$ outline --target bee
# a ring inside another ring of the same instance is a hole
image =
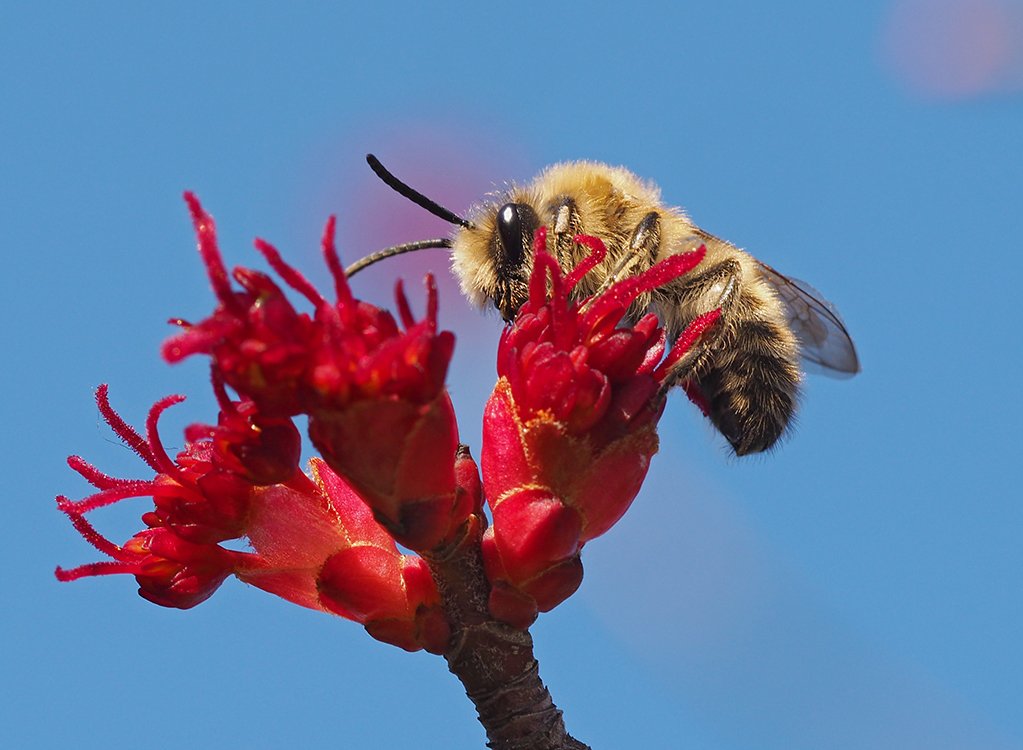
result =
[[[383,258],[427,247],[449,247],[463,291],[477,306],[493,305],[508,322],[528,298],[534,232],[543,225],[547,229],[550,252],[567,273],[589,252],[572,238],[579,233],[598,237],[608,247],[605,260],[582,279],[574,292],[579,298],[599,293],[619,279],[642,272],[667,256],[704,246],[706,254],[695,269],[639,298],[628,313],[633,321],[650,309],[658,314],[671,342],[699,315],[718,308],[722,314],[714,330],[680,361],[673,378],[701,407],[738,456],[765,451],[775,445],[791,424],[805,367],[840,377],[855,375],[860,367],[854,344],[836,309],[808,284],[782,274],[733,245],[697,227],[681,209],[664,205],[658,189],[624,168],[592,162],[561,163],[545,169],[530,184],[515,187],[473,209],[469,220],[456,215],[398,180],[371,154],[366,159],[379,177],[394,190],[457,227],[452,237],[426,240],[388,248],[363,259],[346,270],[350,275]]]

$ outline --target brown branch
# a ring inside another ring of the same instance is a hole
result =
[[[530,633],[493,619],[488,610],[489,584],[484,572],[480,542],[487,519],[475,514],[467,522],[464,536],[454,544],[425,556],[437,585],[452,632],[450,646],[445,655],[450,671],[461,681],[474,705],[488,738],[487,746],[495,750],[589,750],[588,746],[568,735],[562,716],[540,678]]]

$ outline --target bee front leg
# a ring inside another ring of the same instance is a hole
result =
[[[567,272],[574,266],[573,252],[574,236],[581,232],[581,222],[575,202],[569,196],[564,196],[550,208],[554,217],[553,232],[554,237],[553,248],[553,254],[560,267]]]
[[[721,316],[716,324],[701,337],[674,365],[662,384],[660,391],[661,397],[673,386],[691,379],[701,371],[712,357],[714,350],[724,341],[723,334],[728,329],[741,287],[741,266],[736,260],[726,260],[694,275],[683,277],[683,285],[673,296],[685,299],[701,299],[711,295],[711,303],[705,307],[707,312],[717,309],[721,311]],[[671,332],[677,337],[685,328]]]

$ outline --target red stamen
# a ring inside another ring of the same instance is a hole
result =
[[[127,552],[121,547],[112,543],[104,537],[85,519],[83,515],[67,507],[66,498],[58,497],[58,508],[67,515],[74,527],[85,540],[100,552],[120,562],[129,562],[138,557]]]
[[[652,372],[663,355],[666,347],[666,331],[662,328],[659,333],[656,343],[648,350],[641,365],[637,368],[637,372]],[[655,321],[656,323],[656,316],[654,316]]]
[[[234,403],[231,399],[227,392],[222,373],[215,365],[211,369],[211,384],[220,410],[226,413],[233,413],[236,411]]]
[[[534,270],[530,277],[529,302],[534,311],[542,306],[548,301],[547,286],[549,272],[552,289],[551,303],[552,326],[554,325],[555,307],[567,309],[567,301],[561,298],[561,270],[556,260],[546,250],[546,227],[541,226],[534,234]]]
[[[565,277],[565,286],[571,290],[594,268],[605,259],[607,251],[605,244],[597,237],[586,235],[575,235],[572,240],[587,247],[592,251]]]
[[[215,433],[215,428],[211,425],[203,423],[193,423],[185,427],[184,434],[186,442],[191,443],[195,443],[203,440],[212,438]]]
[[[719,319],[721,315],[721,309],[716,309],[699,316],[689,324],[673,345],[668,356],[655,371],[654,375],[658,380],[662,380],[672,368],[698,341]]]
[[[136,564],[131,562],[121,562],[103,561],[83,565],[72,569],[65,569],[59,566],[55,569],[55,575],[59,582],[73,581],[86,577],[120,574],[134,574],[138,571]]]
[[[165,360],[171,363],[176,363],[191,355],[198,353],[206,353],[219,343],[240,326],[239,317],[229,316],[221,316],[208,319],[199,327],[186,328],[184,332],[165,341],[161,347],[161,353]]]
[[[101,384],[96,391],[96,402],[101,414],[114,433],[147,464],[156,471],[160,470],[150,446],[134,428],[127,424],[111,406],[108,397],[108,384]]]
[[[415,324],[415,320],[412,314],[407,297],[404,292],[402,279],[397,279],[395,286],[395,297],[400,319],[406,330],[412,328]]]
[[[642,294],[662,286],[695,268],[702,260],[705,254],[705,247],[701,246],[698,250],[671,256],[659,262],[642,273],[618,281],[596,300],[583,316],[585,326],[592,328],[605,318],[613,319],[612,326],[617,322],[636,298]]]
[[[122,500],[130,498],[152,496],[155,486],[153,482],[142,480],[124,480],[121,484],[101,490],[101,491],[81,500],[74,501],[62,496],[58,497],[58,505],[61,510],[72,511],[78,513],[87,513],[99,508],[111,505]]]
[[[285,262],[277,249],[262,239],[255,239],[255,246],[281,278],[292,288],[308,299],[316,308],[327,305],[326,301],[309,281],[296,269]]]
[[[231,288],[229,277],[218,247],[214,220],[202,207],[197,197],[192,192],[185,192],[184,197],[191,213],[198,240],[199,250],[215,295],[221,303],[235,311],[239,310],[239,305]]]
[[[706,252],[706,247],[702,245],[696,250],[671,256],[659,262],[642,273],[631,278],[637,287],[636,296],[659,287],[687,273],[696,267],[704,259]]]
[[[113,477],[106,474],[100,471],[81,457],[76,455],[68,456],[67,462],[70,467],[84,478],[91,484],[98,489],[103,490],[125,485],[129,480]]]
[[[438,291],[435,278],[432,273],[428,273],[425,279],[425,284],[427,291],[426,319],[429,324],[429,329],[432,333],[436,330],[438,315]]]
[[[534,254],[541,252],[546,252],[547,227],[542,225],[535,231],[533,241],[533,248]]]
[[[325,227],[321,243],[322,249],[326,263],[334,281],[335,289],[338,305],[341,309],[345,323],[350,323],[355,309],[355,304],[353,296],[338,255],[335,243],[336,218],[332,214],[329,218]]]
[[[153,468],[159,473],[163,473],[176,479],[182,484],[188,483],[182,477],[178,468],[166,452],[159,437],[157,423],[161,414],[168,408],[184,401],[184,396],[174,394],[165,397],[156,402],[150,410],[146,422],[146,435],[154,460]]]

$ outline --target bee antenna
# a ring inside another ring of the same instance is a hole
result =
[[[467,228],[472,228],[472,224],[465,219],[435,202],[404,183],[387,170],[373,154],[366,154],[366,161],[374,172],[381,180],[395,191],[436,216],[450,223]],[[407,252],[412,250],[403,250]]]
[[[350,277],[367,267],[377,262],[393,256],[428,248],[452,248],[452,240],[445,238],[437,238],[407,243],[386,248],[366,256],[347,267],[344,272],[346,277]]]

